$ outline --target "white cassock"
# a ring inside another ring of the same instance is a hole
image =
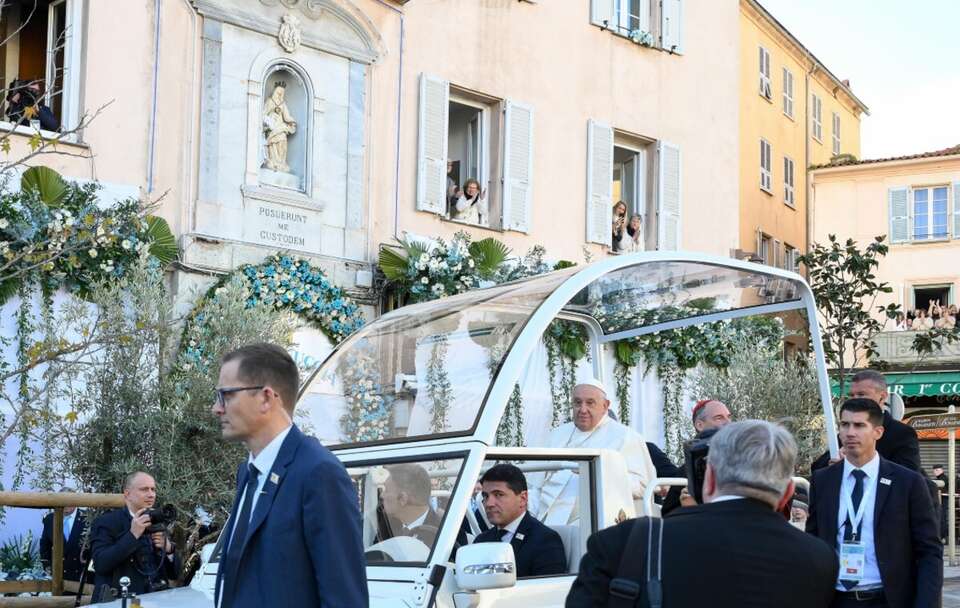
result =
[[[605,415],[599,425],[589,432],[579,431],[573,422],[566,423],[552,430],[547,440],[547,448],[589,448],[614,450],[623,455],[628,473],[631,493],[635,500],[641,499],[648,482],[656,478],[656,472],[642,434]],[[578,520],[579,477],[573,470],[561,470],[545,474],[537,492],[533,490],[532,509],[540,521],[549,525],[570,525]]]

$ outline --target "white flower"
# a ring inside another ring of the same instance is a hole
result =
[[[0,218],[0,229],[4,229],[8,227],[9,223],[7,219],[5,218]]]
[[[122,248],[126,250],[127,250],[131,249],[132,245],[131,241],[127,239],[124,239],[121,243]]]
[[[469,259],[468,260],[468,266],[469,268],[473,268],[475,264],[472,258],[471,258]]]
[[[97,250],[95,248],[91,248],[88,252],[89,257],[94,258],[96,258],[98,254]]]
[[[422,277],[421,279],[421,283],[424,284],[424,285],[429,284],[429,278],[427,277]]]

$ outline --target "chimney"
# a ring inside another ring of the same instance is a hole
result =
[[[844,79],[843,81],[842,79],[842,84],[847,88],[849,89],[850,87],[850,80],[848,79]]]

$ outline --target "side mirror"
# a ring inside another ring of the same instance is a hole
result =
[[[488,542],[468,545],[458,548],[455,567],[457,584],[461,589],[468,590],[496,589],[513,587],[516,582],[516,564],[513,548],[509,543],[495,542]]]

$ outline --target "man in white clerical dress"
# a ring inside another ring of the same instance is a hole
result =
[[[553,429],[548,438],[546,448],[590,448],[615,450],[623,455],[627,467],[631,493],[635,500],[642,498],[647,483],[656,478],[656,472],[642,435],[608,416],[610,402],[606,395],[606,390],[599,381],[591,380],[574,387],[572,394],[572,421]],[[531,501],[538,519],[547,525],[567,525],[575,523],[579,518],[578,508],[579,486],[578,474],[571,470],[547,472],[539,486],[535,501]]]

